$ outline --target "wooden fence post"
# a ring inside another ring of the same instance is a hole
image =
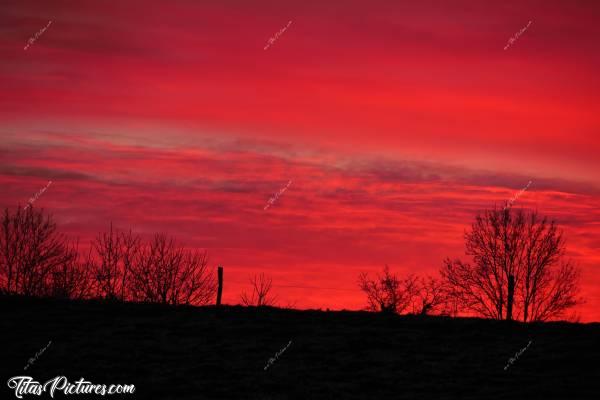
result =
[[[222,266],[218,266],[218,285],[217,300],[216,305],[219,306],[221,305],[221,301],[223,284],[223,268]]]

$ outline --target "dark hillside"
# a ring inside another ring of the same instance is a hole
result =
[[[216,308],[170,307],[141,304],[116,304],[2,297],[0,301],[2,341],[3,345],[1,369],[3,383],[0,399],[15,398],[14,390],[7,387],[7,380],[14,376],[27,375],[42,383],[63,374],[73,383],[82,377],[93,383],[135,384],[136,392],[132,395],[69,395],[71,399],[337,399],[595,399],[600,394],[600,324],[551,323],[535,325],[509,324],[486,320],[387,316],[363,312],[333,312],[231,307]],[[27,370],[22,370],[29,360],[50,341],[50,345]],[[505,372],[509,359],[532,340],[531,344]],[[25,395],[24,399],[51,398],[47,392],[41,396]],[[270,359],[287,346],[285,350],[264,370]],[[54,398],[66,398],[61,393]]]

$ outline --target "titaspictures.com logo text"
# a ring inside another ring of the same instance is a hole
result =
[[[71,384],[65,376],[58,376],[42,384],[29,376],[18,376],[8,379],[8,387],[15,390],[15,396],[20,399],[25,395],[35,395],[40,396],[47,391],[52,399],[56,392],[61,392],[65,395],[94,394],[103,396],[117,394],[133,394],[135,391],[135,385],[119,384],[113,384],[109,385],[103,384],[94,384],[82,378]]]

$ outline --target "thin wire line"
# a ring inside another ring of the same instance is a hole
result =
[[[359,289],[354,289],[334,288],[319,287],[311,286],[290,285],[271,285],[274,287],[287,287],[296,288],[317,289],[329,290],[350,291],[355,291]],[[250,282],[244,282],[246,283],[238,282],[234,282],[232,283],[243,284],[253,284]]]
[[[283,287],[302,288],[315,289],[332,290],[351,291],[356,291],[356,289],[352,289],[332,288],[318,287],[308,286],[288,285],[272,285],[278,287]]]

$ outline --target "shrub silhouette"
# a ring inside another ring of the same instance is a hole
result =
[[[383,271],[383,275],[378,275],[376,279],[370,280],[366,273],[360,273],[358,282],[360,289],[367,295],[368,303],[367,309],[373,311],[378,311],[384,313],[396,313],[400,314],[406,310],[414,301],[418,293],[417,279],[413,274],[401,280],[395,275],[390,273],[388,265],[386,265]]]

